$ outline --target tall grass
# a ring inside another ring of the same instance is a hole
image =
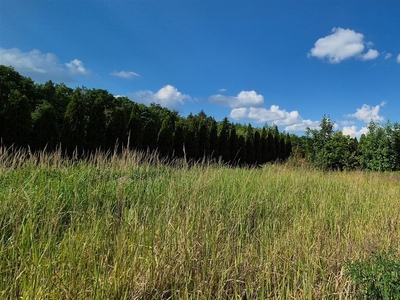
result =
[[[153,154],[126,151],[120,155],[98,153],[84,160],[63,159],[60,151],[52,154],[13,152],[0,147],[0,298],[5,299],[285,299],[350,299],[356,297],[349,278],[345,276],[343,266],[346,261],[368,257],[372,252],[393,248],[400,254],[400,175],[392,173],[334,172],[327,173],[303,168],[280,165],[270,165],[256,169],[231,168],[223,165],[187,165],[183,162],[163,163]]]

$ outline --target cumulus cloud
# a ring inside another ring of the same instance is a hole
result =
[[[67,66],[68,70],[71,74],[82,75],[89,75],[90,73],[84,66],[82,61],[78,60],[79,59],[75,59],[65,64]]]
[[[250,91],[242,91],[236,96],[227,96],[219,94],[210,96],[208,101],[214,104],[222,106],[226,106],[231,108],[250,107],[248,106],[257,107],[261,107],[264,103],[264,98],[261,94],[257,94],[254,90]]]
[[[379,56],[379,52],[377,50],[369,49],[367,53],[363,54],[361,57],[361,59],[365,61],[368,60],[372,60],[378,57]]]
[[[180,104],[182,104],[186,101],[191,100],[191,97],[180,92],[172,85],[166,85],[157,92],[155,94],[151,91],[147,90],[143,91],[139,91],[129,95],[129,98],[134,101],[142,103],[147,104],[155,103],[167,108],[172,109],[176,107]]]
[[[372,107],[368,105],[364,104],[363,104],[361,108],[356,109],[356,111],[354,114],[350,114],[346,115],[348,117],[357,119],[366,122],[364,123],[369,123],[371,120],[374,121],[380,122],[384,120],[383,116],[379,115],[380,109],[382,107],[387,103],[384,100],[382,103]]]
[[[355,137],[359,139],[360,138],[362,134],[366,134],[368,133],[368,129],[367,127],[363,127],[359,130],[357,130],[357,126],[353,126],[355,125],[351,126],[344,126],[342,130],[343,134],[345,135],[349,135],[349,136],[354,138]]]
[[[84,68],[83,64],[80,60],[75,59],[65,64],[60,63],[59,59],[54,53],[43,53],[36,49],[28,52],[24,52],[17,48],[6,49],[4,48],[0,48],[0,63],[4,65],[13,67],[24,76],[28,76],[37,81],[45,81],[49,80],[58,81],[72,81],[72,76],[77,75],[88,75],[91,73],[86,69]]]
[[[288,112],[285,110],[281,110],[277,105],[273,105],[269,108],[271,109],[250,107],[248,108],[244,107],[232,109],[230,115],[232,119],[239,120],[244,120],[253,121],[259,123],[273,123],[279,126],[289,125],[303,120],[297,111]]]
[[[311,129],[318,129],[320,124],[320,122],[318,121],[314,121],[307,119],[309,120],[302,120],[302,121],[285,127],[285,131],[292,132],[301,132],[306,130],[307,128],[307,127]]]
[[[364,35],[353,30],[347,29],[339,28],[332,28],[332,34],[319,39],[315,42],[314,46],[307,55],[310,57],[316,57],[320,59],[327,59],[331,63],[339,63],[344,60],[353,57],[357,57],[363,60],[375,59],[380,53],[376,50],[369,49],[368,53],[362,54],[366,46],[370,46],[371,44],[364,41]]]
[[[140,75],[132,71],[115,71],[109,74],[112,76],[114,76],[126,79],[131,79],[135,77],[140,77]]]

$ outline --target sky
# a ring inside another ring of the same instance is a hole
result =
[[[400,1],[334,0],[263,0],[211,1],[189,0],[137,1],[117,0],[0,0],[0,64],[14,67],[20,74],[30,77],[39,84],[50,80],[70,86],[104,89],[117,96],[125,96],[136,102],[147,104],[154,103],[178,111],[181,116],[202,111],[220,121],[226,116],[233,123],[251,124],[256,127],[275,124],[283,131],[303,136],[307,127],[317,128],[322,117],[326,114],[335,124],[335,129],[356,138],[367,131],[368,123],[372,120],[381,124],[400,122]]]

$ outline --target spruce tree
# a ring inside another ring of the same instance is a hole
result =
[[[239,142],[235,126],[232,126],[230,133],[230,149],[231,159],[231,163],[235,165],[236,164],[239,162]]]
[[[197,160],[199,157],[198,135],[197,130],[196,121],[194,118],[190,118],[192,119],[189,119],[189,124],[188,129],[185,136],[185,148],[186,154],[188,159],[192,159]]]
[[[260,134],[257,130],[254,134],[254,144],[255,158],[255,162],[258,164],[262,164],[262,153],[261,136]]]
[[[210,157],[212,158],[216,158],[219,156],[218,147],[219,149],[218,130],[217,123],[213,118],[211,121],[209,136],[210,138]]]
[[[219,142],[219,154],[224,162],[229,162],[230,160],[230,145],[229,138],[230,128],[230,124],[227,118],[225,117],[222,122],[221,129],[219,135],[218,144]]]
[[[262,151],[261,158],[261,164],[263,164],[267,162],[268,160],[268,140],[267,142],[268,135],[267,131],[265,127],[266,126],[264,126],[261,133],[261,153]]]
[[[200,158],[207,157],[209,156],[210,150],[210,142],[209,129],[207,125],[207,122],[205,118],[201,118],[200,121],[198,133],[198,137],[199,155]]]
[[[238,139],[239,151],[239,164],[242,165],[246,164],[247,160],[246,142],[246,140],[244,136],[242,135],[240,135]]]
[[[247,127],[246,134],[246,162],[251,165],[252,163],[253,165],[256,161],[255,151],[254,144],[254,133],[253,128],[250,123]]]

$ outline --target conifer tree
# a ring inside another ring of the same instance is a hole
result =
[[[209,130],[207,124],[207,122],[205,118],[201,118],[200,121],[198,133],[198,138],[199,156],[200,158],[207,157],[209,156],[210,150],[210,141]]]
[[[199,153],[198,138],[196,122],[195,118],[190,118],[189,120],[189,124],[188,129],[185,136],[185,148],[186,154],[188,159],[193,159],[197,160],[199,157]]]
[[[230,124],[227,118],[225,117],[222,122],[221,131],[220,129],[218,144],[219,142],[219,154],[222,158],[222,161],[227,162],[231,161],[230,160],[230,144],[229,142]]]
[[[268,141],[267,143],[268,134],[266,129],[265,126],[262,128],[261,137],[261,153],[262,151],[261,158],[261,164],[263,164],[267,162],[268,160]]]
[[[219,155],[218,149],[219,149],[218,130],[217,126],[217,122],[213,119],[211,121],[209,136],[210,136],[210,154],[211,158],[217,158]]]
[[[257,131],[255,131],[254,136],[254,144],[255,158],[255,162],[258,164],[262,164],[262,152],[261,137],[260,133]]]
[[[255,154],[254,141],[254,135],[253,126],[252,128],[251,124],[248,124],[246,132],[246,158],[247,156],[246,162],[249,164],[254,164],[256,160]]]
[[[156,124],[153,118],[149,118],[146,122],[143,129],[143,135],[142,140],[143,144],[143,148],[147,150],[152,151],[156,150],[157,146],[157,141],[158,133],[157,129]]]
[[[158,137],[157,143],[158,145],[158,149],[161,155],[165,157],[170,156],[171,156],[173,152],[174,140],[174,124],[170,116],[166,116],[164,119],[159,132]]]
[[[176,122],[175,130],[174,135],[174,155],[179,158],[182,158],[184,155],[183,149],[184,145],[184,125],[182,120],[178,120],[180,121]]]
[[[125,146],[127,142],[127,128],[126,115],[123,107],[115,107],[110,124],[108,126],[106,135],[108,148],[112,150],[117,146],[118,151],[122,150],[123,146]]]
[[[232,126],[230,133],[230,149],[231,159],[231,163],[235,165],[239,162],[240,157],[239,156],[239,142],[235,126]]]
[[[267,142],[267,150],[268,148],[267,155],[267,160],[268,162],[272,162],[276,160],[277,156],[276,155],[276,146],[274,136],[271,130],[268,131]]]
[[[247,160],[246,142],[246,140],[244,136],[242,135],[240,135],[238,139],[239,151],[239,164],[242,165],[246,164]]]

